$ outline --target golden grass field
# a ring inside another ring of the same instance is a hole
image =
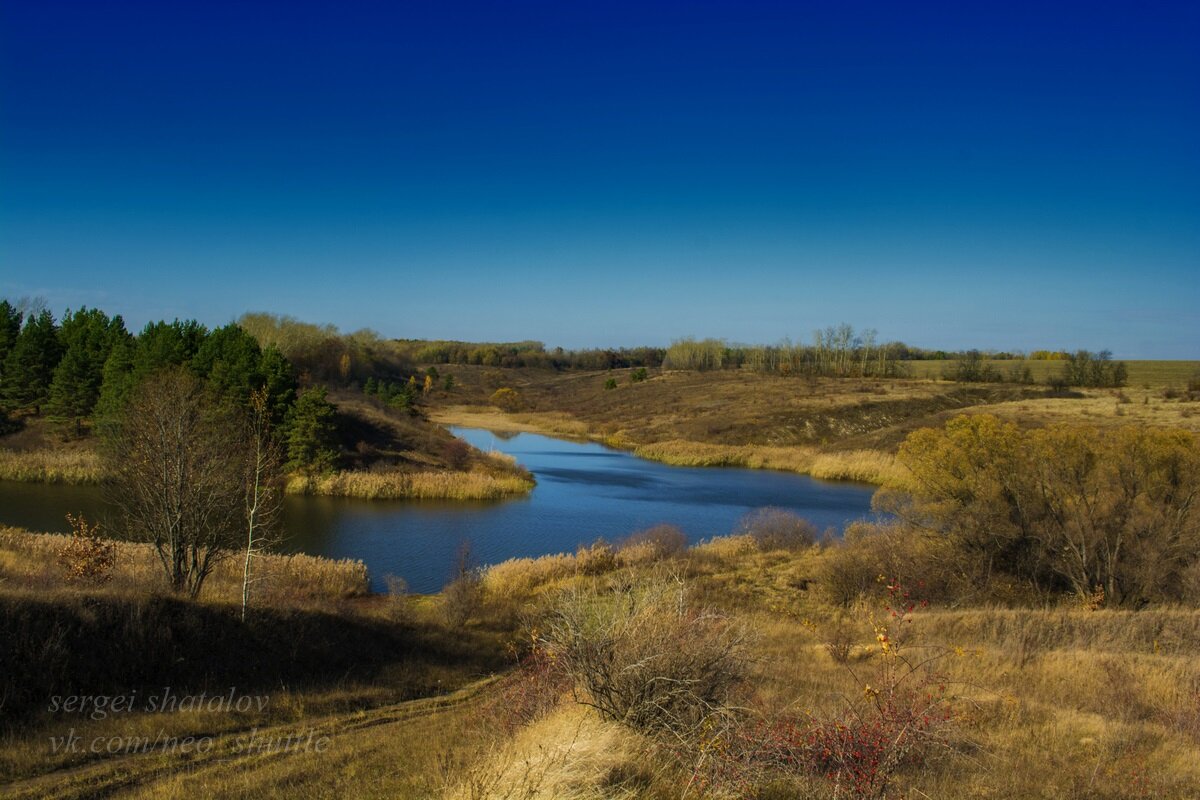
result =
[[[601,718],[566,695],[530,724],[506,727],[504,683],[480,674],[480,680],[455,685],[434,698],[394,702],[382,687],[285,693],[272,716],[194,713],[81,723],[87,733],[139,732],[162,726],[177,734],[207,732],[213,736],[213,751],[183,761],[158,753],[57,761],[46,757],[47,725],[7,735],[3,757],[4,797],[235,798],[386,798],[682,798],[703,796],[687,789],[686,775],[641,734]],[[936,607],[918,611],[904,641],[909,653],[936,648],[952,711],[952,750],[897,775],[896,788],[907,797],[970,798],[1190,798],[1200,794],[1200,665],[1200,611],[1190,607],[1133,611],[1092,610],[1066,601],[1052,608]],[[832,603],[821,582],[823,564],[837,548],[760,552],[747,536],[712,540],[664,563],[642,553],[620,554],[598,566],[596,551],[505,562],[484,575],[486,611],[467,630],[501,630],[514,642],[526,635],[511,610],[537,608],[571,586],[599,585],[658,568],[683,577],[695,598],[753,628],[751,698],[756,708],[823,713],[863,694],[862,682],[881,657],[871,622],[884,613],[882,601],[870,597],[847,609]],[[324,752],[243,754],[236,744],[252,727],[278,736],[316,732],[329,738]],[[21,532],[4,531],[0,551],[30,561],[51,541],[28,547]],[[829,797],[830,787],[817,778],[772,797]],[[377,604],[343,606],[345,616],[387,613]],[[841,664],[826,644],[844,641],[849,657]],[[429,614],[433,605],[413,598],[409,614]]]
[[[1166,387],[1184,387],[1200,366],[1200,362],[1130,362],[1130,385],[1122,389],[1089,389],[1067,397],[1053,396],[1045,386],[962,384],[930,379],[817,379],[789,378],[737,370],[707,372],[659,371],[642,383],[630,383],[630,371],[553,373],[542,370],[506,370],[478,367],[444,367],[456,380],[456,390],[431,397],[430,419],[442,423],[592,440],[634,451],[637,455],[677,465],[743,466],[804,472],[820,478],[881,482],[894,473],[893,453],[907,435],[920,427],[938,427],[957,414],[990,413],[1029,427],[1071,421],[1102,427],[1132,423],[1200,432],[1200,402],[1187,392],[1171,393]],[[519,391],[526,408],[518,412],[504,412],[488,404],[489,395],[503,385]],[[948,362],[911,362],[925,369]],[[609,377],[617,378],[617,389],[603,388]]]
[[[877,638],[890,602],[881,590],[894,563],[922,570],[944,569],[937,547],[890,553],[879,563],[850,543],[766,550],[750,535],[717,538],[674,554],[643,541],[617,548],[598,542],[570,553],[507,561],[484,570],[465,626],[452,621],[453,595],[370,594],[364,565],[302,556],[264,556],[252,600],[286,662],[342,635],[337,656],[373,665],[370,671],[315,670],[307,681],[275,683],[269,709],[236,714],[201,711],[65,719],[40,711],[0,729],[0,796],[18,798],[542,798],[547,799],[748,797],[728,787],[702,791],[693,773],[648,735],[602,718],[567,689],[530,717],[515,718],[524,680],[512,666],[562,599],[583,591],[628,591],[642,580],[668,581],[691,601],[750,632],[742,704],[765,723],[785,714],[827,719],[868,702],[890,657]],[[889,798],[1200,798],[1200,610],[1188,605],[1115,610],[1072,597],[1049,598],[994,580],[920,607],[890,645],[915,661],[934,658],[948,717],[939,749],[895,772]],[[447,367],[457,386],[428,397],[428,421],[597,440],[672,464],[751,466],[876,482],[897,480],[894,452],[907,433],[960,414],[989,413],[1028,427],[1071,421],[1100,428],[1132,424],[1200,431],[1200,407],[1182,387],[1196,361],[1137,367],[1132,361],[1130,387],[1054,398],[1043,387],[958,385],[936,380],[811,381],[739,372],[654,372],[646,382],[630,383],[628,371],[575,373]],[[57,555],[65,537],[0,528],[0,601],[18,634],[5,643],[37,660],[95,619],[161,620],[145,610],[171,602],[198,613],[180,629],[195,641],[239,631],[240,564],[222,562],[197,601],[171,599],[150,545],[119,542],[113,579],[99,588],[69,581]],[[326,491],[367,496],[479,496],[524,491],[520,470],[475,453],[466,469],[447,473],[438,453],[449,435],[424,421],[395,420],[373,408],[358,410],[356,470]],[[205,736],[212,749],[184,757],[158,749],[136,754],[54,754],[48,744],[69,723],[86,737]],[[88,466],[86,449],[73,444],[59,465],[33,447],[0,452],[0,467],[40,481]],[[762,799],[852,797],[811,774],[755,788]],[[274,738],[324,736],[323,750],[245,752],[240,743],[253,731]],[[505,414],[487,403],[501,385],[518,389],[525,408]],[[861,574],[849,593],[834,566],[852,562]],[[39,619],[74,620],[43,635]],[[235,663],[247,654],[230,651],[212,655]],[[178,647],[176,629],[156,635]],[[702,757],[722,758],[717,744]]]

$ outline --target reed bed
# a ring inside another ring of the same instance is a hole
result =
[[[334,600],[367,595],[369,591],[368,572],[362,561],[347,559],[337,560],[303,554],[279,554],[265,553],[257,556],[254,563],[254,596],[272,604],[287,604],[291,601]],[[8,588],[66,587],[65,570],[58,564],[57,553],[72,537],[61,534],[37,533],[14,527],[1,527],[0,532],[0,584]],[[111,579],[104,588],[119,591],[168,590],[165,574],[153,544],[117,540],[115,562]],[[205,600],[217,602],[241,602],[242,564],[239,558],[228,558],[219,562],[205,583],[202,595]]]
[[[41,483],[89,484],[100,483],[102,473],[98,454],[92,450],[82,449],[37,449],[25,451],[0,450],[0,479],[17,481]]]
[[[524,494],[535,486],[531,479],[518,475],[499,475],[481,471],[464,472],[424,471],[396,471],[346,471],[318,477],[293,476],[287,481],[286,491],[291,494],[348,497],[368,499],[490,500]]]
[[[879,484],[884,483],[899,472],[893,455],[877,450],[857,450],[841,452],[820,452],[813,448],[752,445],[726,445],[679,440],[636,446],[633,451],[637,456],[677,466],[716,466],[782,470],[808,474],[815,478],[830,480],[849,480]]]

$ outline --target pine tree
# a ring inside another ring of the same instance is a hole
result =
[[[293,367],[279,349],[272,345],[262,350],[259,366],[259,370],[267,393],[271,424],[275,426],[282,425],[289,410],[296,400],[297,381]]]
[[[288,415],[286,437],[288,460],[287,469],[311,475],[324,473],[333,469],[337,460],[335,415],[337,409],[328,401],[325,387],[314,387],[301,392]]]
[[[148,323],[137,338],[137,347],[133,356],[133,368],[137,382],[165,367],[188,365],[200,349],[208,334],[207,329],[194,320],[183,322],[176,320],[170,323],[162,322]]]
[[[57,328],[50,312],[45,310],[27,319],[13,347],[5,359],[2,389],[3,400],[9,409],[31,409],[38,412],[47,399],[53,374],[61,358],[62,350]]]
[[[133,355],[136,344],[129,338],[119,341],[114,345],[103,367],[101,387],[94,414],[101,423],[114,420],[123,408],[135,384],[133,372]]]
[[[207,385],[210,391],[218,401],[243,408],[249,408],[251,392],[262,387],[265,381],[260,369],[262,353],[257,341],[235,323],[212,331],[204,340],[190,363],[192,369]]]
[[[78,419],[91,415],[99,398],[105,364],[115,344],[130,338],[119,315],[111,319],[101,311],[84,307],[73,314],[69,311],[65,314],[60,329],[60,340],[65,351],[54,373],[49,392],[47,410],[51,415],[63,419]]]
[[[14,346],[20,334],[24,314],[6,299],[0,302],[0,383],[3,379],[4,363],[8,355]]]

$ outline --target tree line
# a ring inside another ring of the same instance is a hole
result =
[[[336,456],[330,420],[334,411],[321,387],[313,386],[303,389],[298,371],[276,345],[263,345],[236,322],[211,330],[194,320],[148,323],[136,336],[128,331],[121,316],[86,307],[66,311],[59,321],[39,303],[15,303],[3,298],[0,307],[0,428],[12,430],[26,417],[40,415],[60,424],[72,435],[84,435],[87,420],[101,426],[120,417],[137,387],[153,376],[174,368],[188,370],[213,406],[235,415],[249,414],[255,392],[262,392],[265,418],[286,445],[289,469],[305,471],[331,463]]]
[[[527,341],[504,343],[479,343],[445,340],[402,339],[391,342],[397,352],[411,362],[422,364],[443,364],[563,370],[573,369],[594,370],[661,366],[666,353],[665,348],[648,346],[625,348],[599,348],[570,350],[559,347],[548,349],[541,341]]]
[[[703,339],[685,338],[674,341],[667,351],[664,365],[670,368],[703,370],[748,368],[765,373],[822,377],[902,377],[909,374],[903,362],[913,356],[915,350],[900,342],[880,343],[874,330],[855,331],[851,325],[843,324],[815,330],[812,345],[791,343],[788,339],[776,345],[735,345],[716,338]]]
[[[1031,384],[1035,381],[1030,367],[1010,353],[986,353],[974,349],[960,352],[926,351],[898,342],[879,343],[875,330],[856,331],[852,326],[844,324],[815,331],[812,344],[794,344],[787,340],[775,345],[739,345],[713,338],[698,340],[690,337],[677,340],[667,349],[663,364],[666,368],[692,370],[750,369],[771,374],[843,378],[902,378],[912,376],[910,361],[954,359],[943,372],[943,378],[960,382],[985,382]],[[1062,370],[1047,381],[1052,385],[1062,387],[1122,387],[1127,381],[1127,368],[1124,362],[1114,361],[1109,350],[1095,352],[1080,350],[1074,353],[1039,351],[1042,360],[1062,362]],[[990,361],[1014,361],[1010,366],[1000,370]]]

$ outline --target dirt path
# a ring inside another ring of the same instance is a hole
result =
[[[178,772],[216,768],[236,770],[252,763],[256,766],[308,752],[301,746],[245,753],[247,738],[252,728],[211,736],[212,746],[203,753],[178,754],[161,750],[117,756],[70,767],[0,786],[0,795],[9,800],[68,800],[108,797],[119,791],[132,788]],[[255,730],[258,740],[307,742],[383,725],[389,725],[440,713],[471,701],[497,679],[493,677],[478,681],[448,695],[414,700],[363,711],[307,719]]]

